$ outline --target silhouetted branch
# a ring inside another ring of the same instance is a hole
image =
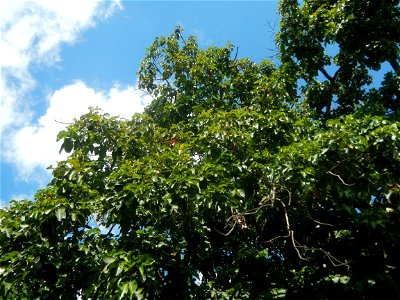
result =
[[[71,125],[75,123],[69,122],[64,122],[56,120],[54,120],[55,122],[65,125]]]

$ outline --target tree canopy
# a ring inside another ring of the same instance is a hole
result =
[[[144,112],[128,120],[110,116],[94,108],[57,135],[69,157],[52,168],[53,178],[46,188],[37,192],[34,201],[13,201],[0,211],[0,296],[9,299],[76,299],[78,295],[83,299],[334,299],[341,297],[355,299],[376,299],[383,294],[388,299],[400,299],[400,119],[400,70],[399,65],[400,19],[399,0],[307,0],[301,4],[293,0],[281,0],[279,11],[281,17],[280,30],[277,36],[278,63],[265,60],[259,63],[238,57],[236,47],[229,43],[223,47],[199,48],[194,36],[185,37],[182,29],[177,27],[171,35],[157,38],[148,49],[139,69],[139,86],[154,98]],[[374,82],[374,72],[387,70],[382,82]]]

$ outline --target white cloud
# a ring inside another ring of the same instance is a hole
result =
[[[7,161],[13,164],[17,167],[18,174],[22,180],[35,180],[43,178],[45,182],[48,178],[48,174],[44,173],[45,168],[56,163],[65,157],[65,153],[59,155],[60,143],[56,143],[56,137],[59,131],[63,130],[67,126],[62,123],[69,123],[83,114],[87,113],[89,107],[98,107],[111,115],[119,116],[127,118],[132,117],[135,113],[143,111],[144,106],[151,100],[149,96],[138,90],[132,87],[123,88],[115,86],[106,92],[99,91],[87,86],[83,81],[78,81],[56,91],[48,96],[49,105],[45,114],[40,117],[37,124],[29,124],[13,132],[12,136],[8,136],[8,146],[4,154]]]
[[[0,54],[1,80],[0,84],[1,133],[11,126],[16,127],[30,120],[25,116],[30,104],[22,103],[25,96],[36,84],[29,71],[30,67],[34,64],[41,63],[51,65],[59,61],[59,48],[62,43],[74,43],[82,31],[94,25],[97,20],[109,17],[116,8],[122,8],[119,1],[112,1],[88,0],[84,1],[76,0],[63,1],[45,0],[27,1],[16,0],[12,1],[2,1],[0,13],[1,27]]]
[[[106,94],[101,93],[87,87],[80,81],[61,89],[49,96],[49,106],[45,115],[40,118],[38,122],[33,123],[29,93],[37,84],[30,71],[33,65],[42,64],[49,66],[53,65],[59,61],[60,46],[66,43],[74,43],[83,31],[94,26],[96,22],[101,21],[111,16],[116,9],[123,9],[119,0],[110,1],[92,0],[71,0],[65,1],[43,0],[28,1],[18,0],[1,1],[0,18],[1,31],[0,48],[0,66],[1,70],[0,87],[0,117],[1,159],[16,165],[20,177],[30,179],[40,169],[55,161],[59,146],[55,144],[55,136],[62,126],[53,120],[66,120],[82,113],[86,104],[95,106],[99,103],[105,105],[114,101],[125,104],[127,97],[133,93],[133,88],[120,89],[116,87]],[[83,102],[84,96],[89,96],[87,103]],[[35,181],[41,181],[43,177],[38,176]],[[64,95],[72,96],[65,99]]]

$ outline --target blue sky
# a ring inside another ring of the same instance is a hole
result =
[[[0,12],[1,30],[1,83],[0,87],[1,105],[1,168],[0,205],[6,205],[10,199],[32,198],[36,190],[45,186],[52,176],[45,168],[64,158],[65,154],[58,154],[59,144],[55,143],[56,133],[64,128],[60,122],[69,122],[86,112],[89,106],[99,106],[106,112],[128,118],[136,112],[140,112],[150,99],[137,90],[137,70],[147,48],[157,36],[170,34],[177,24],[184,28],[184,36],[197,35],[200,47],[222,46],[229,41],[239,47],[239,57],[248,57],[257,62],[274,54],[269,49],[274,48],[273,37],[268,24],[278,26],[277,1],[204,1],[200,2],[190,1],[83,1],[75,0],[55,1],[37,0],[33,2],[2,0]]]

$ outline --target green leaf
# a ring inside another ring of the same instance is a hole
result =
[[[120,287],[121,293],[119,297],[119,299],[125,299],[129,292],[129,288],[128,283],[125,283]]]
[[[115,275],[117,276],[121,274],[123,270],[123,266],[119,265],[118,267]]]
[[[55,214],[56,212],[56,216],[59,221],[61,221],[66,218],[66,208],[64,207],[60,207],[56,210]]]
[[[116,259],[115,257],[106,257],[102,260],[108,265],[114,262]]]
[[[140,265],[138,268],[139,268],[139,270],[141,277],[143,281],[146,281],[146,276],[143,266]]]
[[[131,299],[135,294],[137,289],[137,282],[134,280],[130,281],[129,281],[127,285],[128,285],[130,295]]]
[[[245,191],[242,189],[237,189],[236,191],[243,199],[245,196]]]
[[[68,138],[66,138],[61,146],[59,153],[60,152],[61,154],[62,150],[65,150],[66,153],[70,153],[72,151],[73,147],[73,141]]]

